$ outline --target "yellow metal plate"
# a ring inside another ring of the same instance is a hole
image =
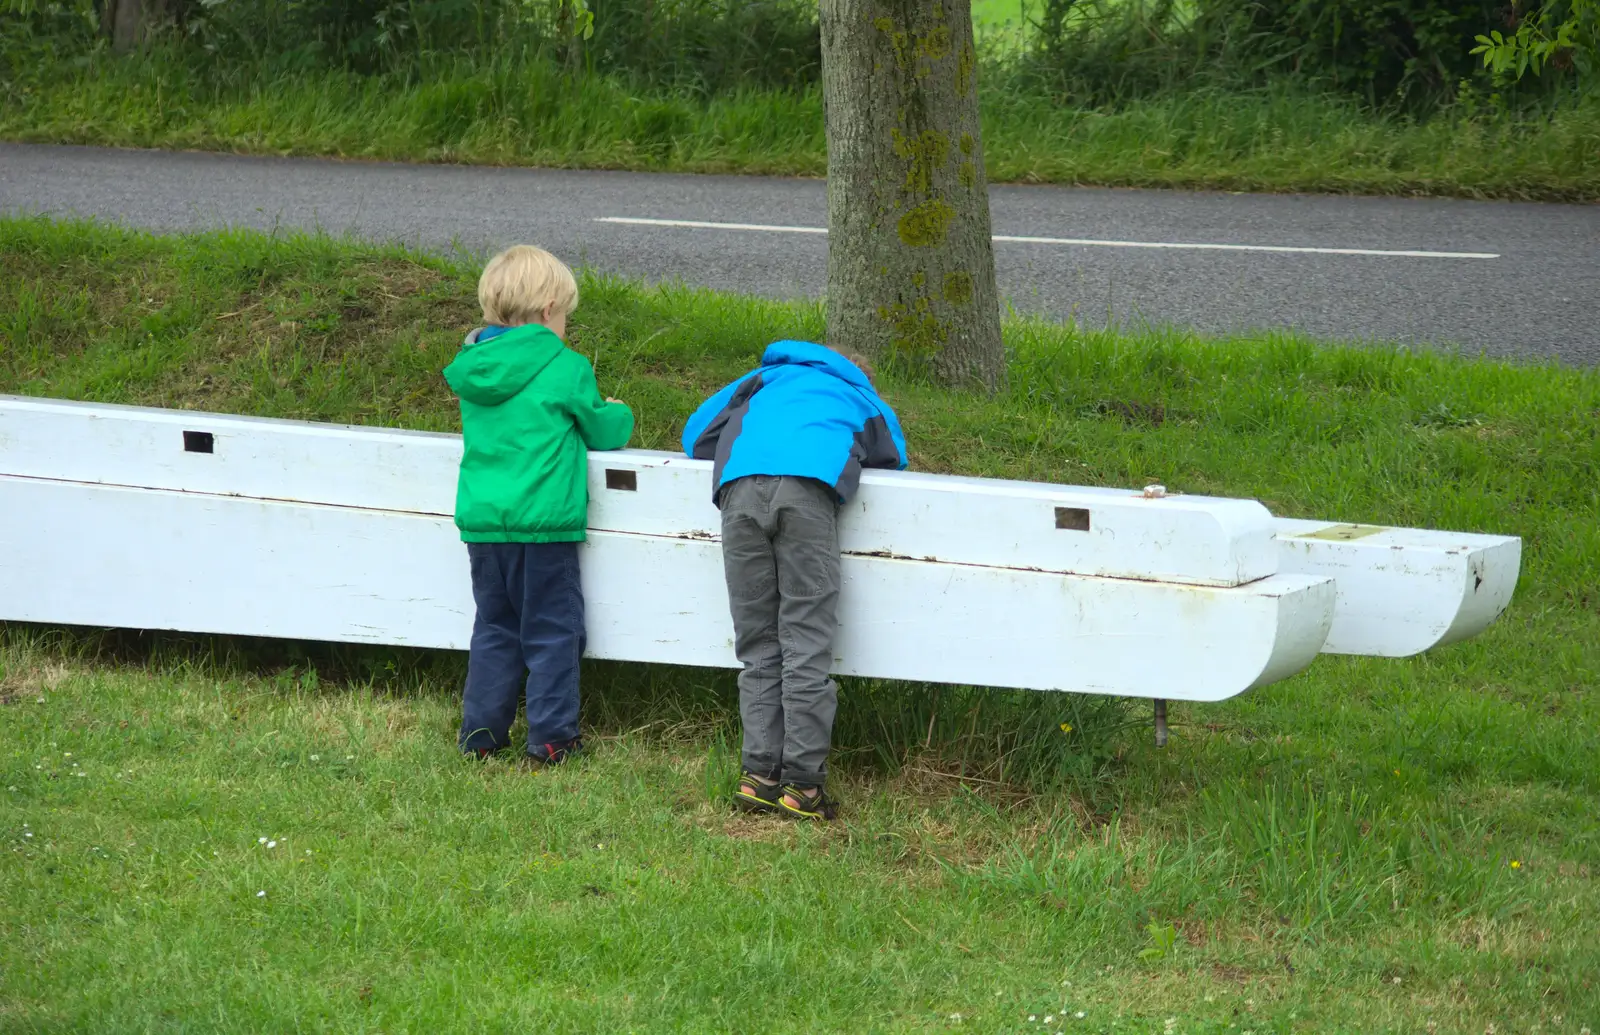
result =
[[[1386,526],[1377,526],[1354,524],[1338,524],[1313,532],[1301,534],[1298,538],[1310,538],[1333,541],[1350,541],[1363,538],[1387,530]]]

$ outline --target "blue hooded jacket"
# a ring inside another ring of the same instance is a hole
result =
[[[724,388],[704,403],[687,422],[682,439],[683,450],[692,457],[714,461],[713,500],[726,483],[751,475],[810,477],[833,487],[842,503],[854,495],[863,468],[904,469],[907,465],[906,447],[898,419],[859,368],[837,352],[814,343],[784,339],[767,347],[760,367]]]

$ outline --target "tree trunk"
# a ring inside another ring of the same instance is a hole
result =
[[[168,0],[105,0],[101,11],[101,32],[111,39],[114,53],[126,53],[144,44],[171,15]]]
[[[562,50],[563,62],[568,75],[576,77],[584,68],[584,44],[585,40],[582,14],[592,17],[587,6],[581,13],[575,0],[558,0],[558,34],[562,40]]]
[[[928,370],[948,384],[979,383],[993,390],[1005,376],[976,88],[976,65],[969,0],[821,0],[821,23],[828,162],[829,242],[827,321],[829,342]]]

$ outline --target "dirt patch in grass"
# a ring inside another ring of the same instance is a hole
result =
[[[57,660],[35,661],[9,667],[0,678],[0,705],[10,705],[49,692],[54,692],[73,674],[73,670]]]

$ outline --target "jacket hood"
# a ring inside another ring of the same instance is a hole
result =
[[[501,404],[518,394],[564,350],[565,346],[560,338],[543,325],[529,324],[489,334],[490,328],[476,330],[469,334],[455,360],[442,373],[451,388],[460,398],[479,405],[492,406]]]
[[[770,344],[763,355],[762,366],[795,365],[809,366],[823,370],[859,388],[872,391],[871,382],[858,367],[842,355],[822,345],[799,340],[782,340]]]

